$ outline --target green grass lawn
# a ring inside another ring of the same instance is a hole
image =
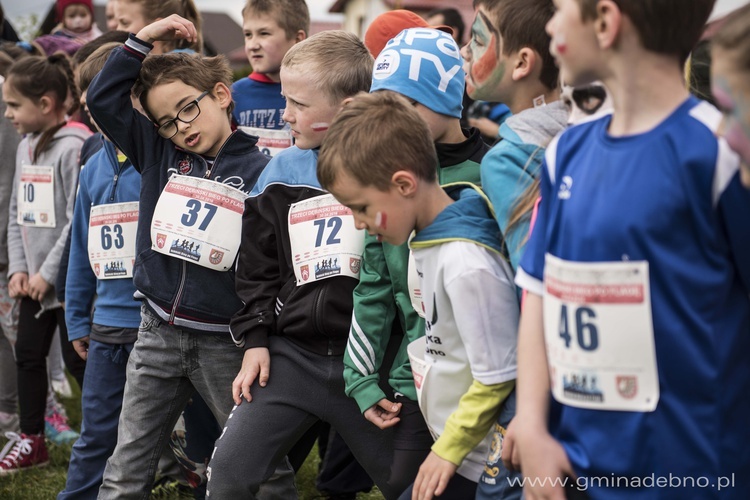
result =
[[[58,492],[64,489],[71,446],[57,446],[47,443],[50,455],[50,463],[47,467],[28,471],[0,478],[0,499],[7,500],[54,500]],[[319,460],[316,446],[311,452],[302,468],[297,475],[297,484],[301,500],[310,500],[321,497],[321,493],[315,489],[315,480]],[[74,397],[62,400],[68,413],[70,426],[77,430],[80,429],[81,414],[80,407],[80,392],[72,378],[70,381],[74,391]],[[358,495],[358,500],[382,500],[383,497],[376,488],[371,493]],[[170,496],[160,496],[159,499],[171,499],[192,498],[178,495]],[[6,441],[4,437],[0,437],[0,449]]]

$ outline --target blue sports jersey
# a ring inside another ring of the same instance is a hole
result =
[[[264,75],[257,73],[252,73],[246,78],[239,80],[232,85],[232,95],[235,105],[233,116],[238,126],[254,127],[272,129],[281,129],[284,124],[282,117],[287,101],[281,96],[281,84],[273,81]]]
[[[587,481],[591,498],[747,498],[750,487],[750,364],[750,297],[750,193],[739,185],[737,157],[713,134],[722,118],[711,105],[691,97],[660,125],[645,134],[614,138],[607,134],[611,116],[570,128],[549,145],[541,180],[542,204],[516,282],[534,294],[543,295],[545,253],[571,262],[602,262],[647,261],[660,398],[654,412],[591,410],[553,403],[550,412],[550,432],[562,443],[578,476]],[[619,482],[620,488],[601,488],[615,483],[618,478],[639,478]]]

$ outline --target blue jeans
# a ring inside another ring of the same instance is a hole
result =
[[[483,473],[479,480],[476,495],[476,500],[502,499],[507,500],[517,500],[522,498],[521,482],[522,476],[519,472],[512,472],[505,468],[501,460],[502,445],[506,430],[516,411],[516,394],[514,389],[504,402],[497,421],[493,428],[494,432],[489,454]]]
[[[148,499],[160,457],[168,442],[178,419],[193,393],[197,391],[210,409],[219,425],[223,427],[233,407],[231,385],[240,368],[244,352],[236,347],[228,334],[195,333],[186,331],[163,322],[144,306],[137,340],[128,361],[122,411],[119,423],[117,445],[106,466],[98,499]],[[292,473],[289,469],[287,474],[273,482],[272,486],[289,489],[283,493],[276,493],[275,498],[296,498]]]
[[[91,340],[89,344],[89,348],[81,400],[83,418],[80,437],[73,446],[65,489],[57,495],[57,500],[81,500],[96,499],[100,487],[105,466],[117,443],[117,432],[126,378],[126,365],[134,344],[107,344]]]

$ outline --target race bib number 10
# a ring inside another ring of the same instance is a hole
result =
[[[139,202],[123,203],[93,206],[90,211],[88,246],[90,266],[98,279],[115,279],[132,278],[135,255],[135,249],[139,208]]]
[[[23,165],[19,184],[17,188],[17,224],[25,226],[56,228],[54,185],[54,167]]]
[[[327,194],[292,204],[289,212],[288,223],[294,269],[298,286],[334,276],[348,276],[358,280],[364,246],[364,231],[356,229],[351,210],[338,203],[332,195]]]
[[[174,175],[163,190],[157,203],[152,221],[151,230],[152,249],[160,253],[219,271],[227,271],[232,267],[239,249],[241,238],[242,218],[246,194],[231,186],[202,178]]]
[[[544,330],[553,396],[561,403],[571,406],[591,409],[647,412],[656,409],[659,398],[659,387],[651,310],[648,261],[621,262],[573,262],[565,261],[548,254],[545,260],[543,308]]]

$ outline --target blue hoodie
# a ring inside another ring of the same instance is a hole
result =
[[[123,328],[138,328],[140,321],[140,303],[132,298],[136,290],[132,279],[97,280],[88,260],[88,241],[90,210],[92,206],[135,201],[139,201],[141,177],[129,161],[119,165],[114,144],[103,139],[104,146],[89,159],[81,171],[71,230],[71,247],[66,285],[67,297],[65,316],[69,340],[73,341],[90,335],[92,321],[90,312],[95,298],[97,302],[92,322],[103,326]]]
[[[455,202],[447,207],[436,217],[432,223],[416,234],[410,243],[411,248],[423,248],[452,241],[468,241],[476,244],[503,255],[502,235],[494,219],[495,215],[487,197],[477,187],[470,183],[455,183],[443,186],[445,191]]]

